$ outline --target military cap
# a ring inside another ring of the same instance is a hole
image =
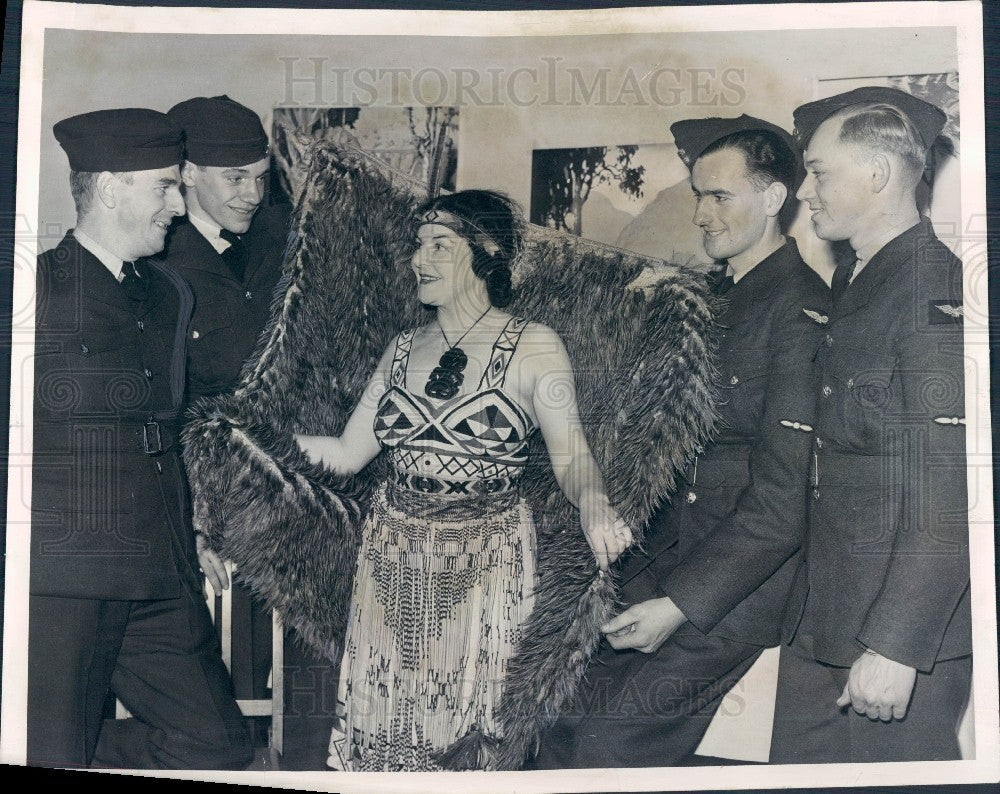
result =
[[[686,119],[673,123],[670,127],[680,157],[690,169],[695,162],[711,145],[732,134],[745,131],[765,131],[775,134],[786,144],[794,155],[798,155],[798,150],[792,137],[787,131],[778,126],[757,118],[744,114],[734,118],[724,118],[716,117],[696,119]]]
[[[186,159],[198,165],[207,166],[236,167],[254,163],[268,156],[268,140],[259,117],[255,112],[225,95],[213,97],[197,97],[179,103],[168,111],[168,115],[184,130]]]
[[[874,103],[890,105],[898,109],[908,117],[920,134],[924,147],[929,149],[943,128],[947,118],[943,110],[902,90],[887,87],[867,86],[827,98],[807,103],[797,108],[793,113],[795,133],[800,144],[804,147],[821,123],[837,111],[854,105]]]
[[[64,119],[54,125],[53,132],[58,142],[66,152],[72,171],[95,172],[109,171],[116,172],[151,170],[179,165],[182,155],[182,134],[180,129],[165,113],[143,108],[125,108],[94,111]]]

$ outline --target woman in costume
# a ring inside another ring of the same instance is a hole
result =
[[[489,191],[465,191],[431,200],[421,209],[416,251],[411,262],[421,303],[436,308],[435,321],[403,332],[389,345],[340,437],[298,435],[296,440],[309,459],[343,475],[361,471],[383,448],[389,451],[393,473],[377,492],[362,533],[341,672],[340,696],[345,708],[344,735],[350,740],[341,755],[345,768],[364,771],[437,769],[443,750],[472,733],[501,739],[496,714],[507,664],[517,645],[521,625],[532,609],[534,578],[534,530],[530,511],[517,494],[520,477],[527,460],[529,434],[540,429],[560,489],[578,509],[585,537],[602,571],[632,543],[631,531],[611,505],[579,421],[570,361],[558,335],[549,328],[502,311],[512,298],[511,266],[524,244],[518,210],[509,199]]]

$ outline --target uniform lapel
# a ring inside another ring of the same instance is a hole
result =
[[[754,306],[769,299],[776,289],[781,285],[788,270],[788,262],[797,255],[797,248],[794,239],[788,237],[786,243],[759,263],[741,278],[729,291],[726,296],[729,300],[729,305],[719,322],[731,329],[750,318]]]
[[[869,304],[878,288],[891,278],[897,278],[914,254],[916,241],[922,237],[931,234],[929,221],[925,219],[889,242],[873,256],[851,283],[846,287],[833,306],[833,317],[840,318],[855,313]]]
[[[70,232],[61,244],[68,251],[68,261],[79,263],[79,275],[81,292],[87,299],[113,307],[124,312],[135,313],[135,303],[127,297],[122,286],[100,260],[81,245]]]
[[[188,220],[174,220],[176,228],[172,230],[165,255],[166,261],[170,260],[169,254],[177,254],[181,257],[180,261],[196,263],[191,266],[208,275],[229,282],[237,288],[242,288],[242,283],[235,276],[216,249],[211,244]]]

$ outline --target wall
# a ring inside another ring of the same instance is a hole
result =
[[[174,35],[103,33],[51,30],[46,35],[42,130],[69,115],[106,107],[143,106],[164,110],[186,97],[227,93],[268,119],[272,107],[293,100],[307,105],[414,104],[405,78],[393,94],[390,78],[374,79],[362,69],[439,69],[446,77],[443,94],[434,72],[425,72],[422,85],[427,104],[452,104],[460,82],[478,74],[480,85],[466,92],[460,119],[459,187],[488,186],[502,189],[527,205],[530,194],[531,151],[536,148],[670,141],[669,124],[680,118],[747,113],[790,127],[794,107],[813,98],[816,78],[940,72],[958,69],[955,33],[951,28],[732,32],[502,38],[333,37],[274,35]],[[75,219],[68,190],[66,157],[47,132],[41,143],[40,229],[48,229],[40,247],[50,248]],[[571,72],[578,69],[586,88],[605,71],[608,89],[604,102],[596,95],[586,102],[579,83],[575,95]],[[804,239],[812,234],[801,217],[794,231],[817,269],[825,267],[823,249]],[[298,79],[310,75],[318,63],[323,71],[321,87],[301,81],[288,90],[289,67]]]

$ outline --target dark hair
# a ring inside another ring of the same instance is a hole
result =
[[[797,170],[797,157],[788,144],[775,133],[765,130],[742,130],[726,136],[713,143],[703,151],[701,156],[724,149],[736,149],[744,154],[747,177],[759,190],[765,189],[774,182],[779,182],[787,188],[790,196],[795,193]]]
[[[704,150],[700,156],[726,149],[732,149],[743,153],[747,179],[759,190],[764,190],[773,183],[777,182],[785,186],[787,192],[785,201],[779,213],[779,224],[784,230],[789,226],[798,205],[792,200],[802,176],[799,156],[779,135],[767,130],[741,130],[717,140]]]
[[[485,282],[490,303],[501,308],[509,305],[513,298],[511,279],[513,263],[524,247],[524,221],[520,208],[512,199],[498,192],[487,190],[467,190],[435,197],[418,207],[418,216],[434,211],[447,213],[458,220],[458,228],[443,219],[442,224],[453,228],[469,245],[473,255],[472,268],[474,273]]]

